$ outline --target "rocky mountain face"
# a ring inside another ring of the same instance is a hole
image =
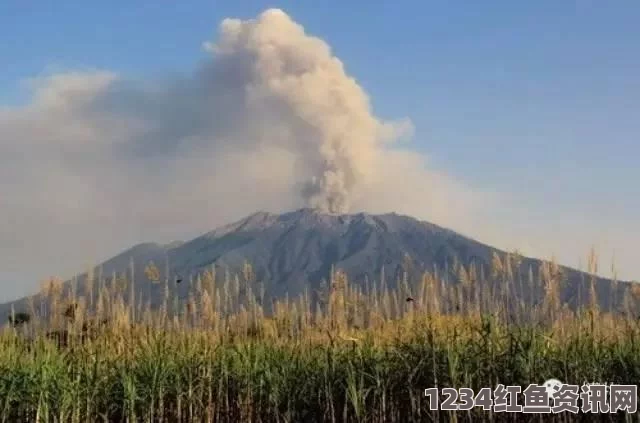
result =
[[[330,277],[332,267],[343,270],[354,284],[383,280],[391,289],[404,276],[415,286],[424,272],[436,273],[448,283],[457,283],[459,265],[468,266],[473,263],[475,269],[489,277],[494,254],[504,257],[504,252],[444,228],[395,213],[376,215],[364,213],[340,215],[328,214],[312,209],[302,209],[282,214],[259,212],[226,226],[221,227],[187,242],[176,242],[165,245],[150,243],[140,244],[97,266],[93,277],[98,280],[125,272],[135,280],[136,299],[159,304],[164,284],[150,284],[144,272],[145,266],[153,260],[163,281],[167,277],[178,297],[186,298],[193,278],[208,269],[229,277],[241,273],[246,263],[250,262],[255,280],[261,281],[266,299],[280,298],[287,294],[292,298],[308,289],[312,292]],[[542,293],[527,284],[528,280],[538,280],[542,261],[521,256],[513,277],[526,283],[512,283],[514,295],[526,303],[535,303]],[[571,306],[588,301],[591,275],[561,266],[563,282],[559,298]],[[614,283],[607,279],[597,278],[595,285],[602,307],[610,306],[613,297],[616,304],[629,283]],[[81,292],[86,273],[77,277],[77,289]],[[11,303],[0,305],[0,313],[6,314],[11,310]],[[13,302],[15,310],[23,307],[25,299]],[[493,287],[506,282],[502,278],[490,281]]]

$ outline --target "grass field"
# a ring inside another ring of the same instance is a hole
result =
[[[433,387],[495,388],[497,384],[526,386],[553,378],[569,383],[598,382],[636,384],[640,381],[640,322],[635,315],[640,297],[634,289],[627,292],[622,313],[600,310],[595,299],[573,311],[558,302],[557,291],[563,279],[552,262],[537,282],[545,289],[544,301],[535,307],[504,305],[515,300],[508,293],[509,284],[523,282],[514,279],[511,271],[500,258],[494,264],[491,277],[505,277],[505,289],[488,291],[486,282],[471,268],[460,271],[461,279],[445,285],[437,276],[427,274],[415,284],[402,279],[396,289],[352,284],[338,270],[319,296],[321,301],[313,306],[309,295],[276,303],[273,314],[266,317],[260,303],[259,285],[252,279],[250,266],[238,278],[228,277],[221,281],[209,270],[191,281],[192,291],[184,306],[173,301],[170,281],[159,281],[153,265],[148,268],[149,283],[164,284],[164,305],[153,310],[143,304],[123,301],[129,285],[124,274],[99,283],[96,291],[87,284],[86,295],[75,294],[77,287],[64,294],[60,284],[50,280],[40,297],[26,310],[14,310],[13,318],[27,312],[30,320],[5,327],[0,338],[0,416],[3,421],[81,422],[94,421],[155,421],[340,422],[481,421],[569,421],[582,417],[566,413],[550,416],[494,413],[477,407],[470,411],[431,411],[423,390]],[[590,416],[598,420],[639,421],[638,414]]]

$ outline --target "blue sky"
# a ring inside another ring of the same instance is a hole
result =
[[[11,0],[0,3],[0,106],[17,107],[30,103],[30,93],[23,82],[28,78],[53,72],[81,69],[104,69],[135,78],[161,78],[191,71],[203,57],[202,43],[215,37],[219,22],[226,17],[250,19],[269,7],[282,8],[310,34],[324,39],[371,98],[376,114],[384,118],[409,117],[416,126],[411,148],[426,154],[432,167],[446,171],[474,189],[508,193],[521,219],[516,226],[536,228],[575,220],[589,225],[594,238],[605,236],[607,248],[617,248],[617,234],[638,230],[640,203],[640,141],[640,54],[640,2],[630,0],[613,2],[589,1],[484,2],[468,1],[452,2],[416,1],[367,3],[330,1],[322,2],[171,2],[136,1],[32,3]],[[629,278],[640,278],[631,253],[626,253],[626,273]],[[586,253],[588,245],[575,246]],[[501,210],[507,218],[512,210]],[[629,245],[629,237],[618,244]]]
[[[545,193],[554,195],[560,201],[584,205],[584,176],[599,174],[599,178],[590,178],[589,186],[610,201],[624,200],[630,210],[640,205],[636,184],[640,121],[637,117],[640,104],[640,58],[638,54],[640,5],[637,1],[601,2],[594,1],[482,2],[407,2],[363,7],[358,3],[325,2],[321,5],[304,2],[208,2],[204,1],[178,2],[170,6],[153,1],[88,3],[77,1],[32,5],[10,0],[0,5],[0,65],[0,91],[5,104],[23,103],[28,93],[20,81],[51,69],[102,68],[137,76],[185,71],[202,58],[201,42],[212,37],[219,22],[226,17],[250,18],[269,7],[281,7],[310,32],[326,40],[370,95],[378,115],[410,116],[416,126],[416,148],[423,148],[442,166],[469,179],[508,188],[522,178],[522,186],[532,188],[540,172],[550,172],[558,177]],[[535,183],[535,188],[544,191],[544,185]]]

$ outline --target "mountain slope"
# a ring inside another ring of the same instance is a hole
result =
[[[332,266],[342,269],[354,279],[361,280],[366,276],[375,278],[384,265],[388,275],[393,275],[403,263],[405,254],[409,254],[420,268],[429,268],[435,263],[441,263],[457,254],[464,263],[476,258],[489,260],[492,249],[445,229],[396,214],[372,215],[362,213],[351,215],[334,215],[324,214],[311,209],[303,209],[294,212],[276,215],[261,212],[250,216],[230,226],[211,232],[182,245],[171,252],[171,260],[177,273],[185,274],[213,263],[236,270],[247,260],[253,265],[258,279],[267,281],[267,288],[275,296],[299,294],[308,284],[316,285],[322,278],[328,278]]]
[[[150,297],[153,304],[157,304],[162,294],[161,285],[151,286],[144,276],[143,269],[152,260],[165,278],[165,268],[169,268],[170,278],[186,279],[211,267],[232,273],[240,273],[245,262],[251,263],[257,280],[264,282],[266,298],[277,298],[285,295],[296,296],[308,288],[316,289],[322,280],[329,278],[332,266],[345,271],[354,282],[379,280],[384,273],[386,283],[392,288],[405,270],[412,282],[419,282],[423,271],[437,272],[452,282],[458,277],[453,265],[458,262],[467,266],[471,263],[489,275],[493,253],[504,256],[503,252],[439,226],[394,213],[377,215],[363,213],[344,215],[325,214],[312,209],[302,209],[280,215],[263,212],[256,213],[234,223],[219,228],[187,242],[164,245],[149,243],[136,246],[105,262],[99,267],[103,276],[108,276],[114,272],[130,272],[132,261],[136,283],[137,299]],[[589,275],[567,268],[562,268],[565,281],[561,294],[561,301],[574,305],[587,300]],[[609,304],[612,282],[598,277],[596,286],[603,305]],[[530,270],[536,278],[541,261],[523,257],[518,271],[526,275]],[[533,302],[538,294],[529,289],[514,287],[518,296],[526,302]],[[188,295],[188,282],[175,286],[178,295],[184,298]],[[0,313],[7,313],[9,304],[0,306]],[[79,276],[79,291],[85,274]],[[23,301],[17,301],[16,309],[23,305]],[[618,289],[622,289],[624,284],[618,284]]]

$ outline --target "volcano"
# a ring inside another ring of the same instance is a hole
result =
[[[494,256],[505,257],[507,253],[445,228],[407,216],[396,214],[332,214],[307,208],[280,214],[258,212],[186,242],[174,242],[169,244],[145,243],[134,246],[96,267],[94,275],[108,276],[121,273],[132,274],[137,298],[158,305],[162,294],[162,283],[151,288],[143,270],[149,262],[156,264],[161,279],[168,278],[178,298],[187,298],[193,277],[209,269],[230,278],[241,274],[247,263],[251,265],[253,279],[260,282],[266,299],[289,297],[316,290],[330,278],[332,269],[339,269],[347,274],[351,283],[360,284],[376,281],[392,288],[401,280],[407,280],[415,286],[426,271],[437,275],[446,283],[457,283],[459,266],[471,266],[489,277]],[[559,266],[562,273],[560,301],[574,307],[587,301],[592,278],[601,307],[611,307],[612,293],[617,290],[613,307],[630,284],[594,276],[569,267]],[[532,304],[541,294],[526,284],[539,279],[543,261],[520,256],[513,273],[525,284],[513,283],[513,293],[522,302]],[[17,310],[25,306],[25,298],[0,306],[0,313],[8,314],[12,303]],[[80,290],[86,273],[77,275],[78,286]],[[506,280],[491,280],[494,287]],[[179,280],[187,283],[175,284]]]

